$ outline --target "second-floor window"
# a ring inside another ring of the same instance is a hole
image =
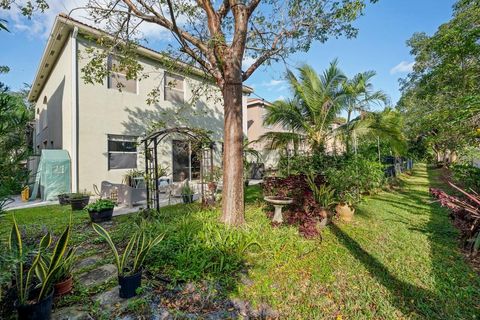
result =
[[[184,77],[177,75],[169,73],[165,73],[164,86],[164,100],[167,101],[184,103]]]
[[[123,92],[137,93],[137,79],[127,79],[127,74],[126,70],[121,67],[119,62],[117,58],[113,56],[109,56],[108,61],[109,74],[108,79],[108,89],[115,89],[119,90]]]

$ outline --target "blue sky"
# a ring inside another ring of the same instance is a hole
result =
[[[348,76],[367,70],[375,70],[377,74],[373,81],[375,88],[383,90],[390,96],[393,104],[399,99],[398,78],[406,76],[413,60],[405,42],[415,32],[421,31],[431,34],[435,32],[439,25],[448,21],[452,14],[453,0],[381,0],[376,4],[368,6],[365,14],[354,23],[360,29],[357,39],[332,39],[325,43],[316,43],[308,53],[298,53],[288,58],[288,67],[293,68],[304,63],[310,64],[319,72],[326,68],[331,60],[338,57],[340,66]],[[45,45],[47,36],[56,14],[81,4],[82,0],[68,0],[59,3],[51,1],[51,10],[45,14],[36,16],[32,21],[26,21],[13,12],[0,12],[0,16],[9,20],[10,33],[0,32],[0,42],[2,46],[0,53],[0,65],[9,65],[11,72],[0,76],[0,80],[15,90],[22,88],[24,83],[32,82]],[[284,74],[287,66],[282,62],[258,70],[246,83],[254,87],[257,95],[268,100],[288,97],[290,93],[283,80]]]

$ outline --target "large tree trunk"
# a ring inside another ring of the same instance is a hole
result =
[[[243,136],[242,113],[242,84],[241,71],[239,67],[225,70],[225,83],[223,87],[224,109],[224,139],[223,162],[223,177],[222,206],[223,212],[220,220],[225,224],[237,226],[244,223],[244,206],[243,157]]]

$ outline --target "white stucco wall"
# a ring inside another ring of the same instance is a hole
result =
[[[165,70],[155,61],[145,58],[140,58],[144,73],[149,74],[148,78],[139,80],[137,93],[120,92],[116,89],[108,89],[106,78],[103,84],[85,84],[82,78],[81,70],[89,60],[88,53],[84,50],[92,44],[79,36],[78,43],[79,61],[78,66],[80,77],[78,84],[79,117],[78,121],[79,139],[79,190],[92,190],[93,184],[100,185],[101,181],[105,180],[117,183],[121,182],[128,169],[108,170],[108,159],[107,134],[143,136],[152,124],[159,121],[164,121],[170,127],[185,126],[204,129],[213,131],[212,140],[221,141],[223,132],[223,107],[220,92],[217,88],[210,84],[206,85],[212,89],[208,94],[202,94],[193,107],[183,107],[164,100],[163,93],[163,79]],[[162,151],[162,162],[172,170],[171,140],[167,140],[158,151]],[[197,80],[185,77],[185,101],[190,101],[192,96],[192,89],[201,83]],[[160,85],[159,103],[154,105],[147,105],[148,93]],[[141,153],[141,147],[139,147],[139,169],[143,170],[144,166]],[[220,164],[220,146],[215,158]]]

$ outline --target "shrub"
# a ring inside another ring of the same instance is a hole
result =
[[[279,160],[278,167],[279,171],[279,175],[283,177],[287,177],[293,175],[304,175],[313,172],[319,174],[323,174],[326,169],[337,164],[342,158],[317,153],[312,155],[300,155],[290,156],[282,155]]]
[[[451,167],[453,174],[453,176],[456,181],[460,183],[467,188],[469,188],[477,192],[480,192],[480,168],[475,167],[471,165],[454,165]]]
[[[341,201],[352,203],[360,200],[360,194],[370,194],[382,186],[385,181],[383,166],[377,162],[367,160],[360,157],[355,157],[345,161],[337,168],[333,167],[326,170],[325,174],[326,181],[336,190],[336,194]]]

